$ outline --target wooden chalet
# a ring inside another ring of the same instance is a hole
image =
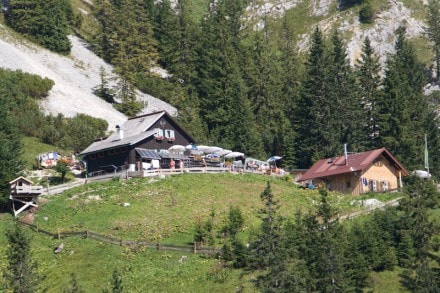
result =
[[[10,197],[12,204],[12,209],[15,217],[16,216],[29,207],[38,207],[38,197],[43,191],[43,186],[37,186],[33,185],[33,182],[21,176],[9,182],[11,191],[10,193]]]
[[[317,162],[299,178],[298,182],[307,182],[315,184],[313,185],[324,184],[330,190],[357,195],[368,192],[377,192],[393,190],[399,190],[402,186],[402,177],[410,175],[408,172],[386,148],[382,148],[359,153],[353,153],[338,157],[322,159]]]
[[[180,153],[169,153],[167,150],[174,145],[181,145],[185,146],[194,142],[192,136],[185,131],[177,122],[174,118],[165,111],[161,111],[135,117],[129,119],[121,126],[116,126],[116,131],[109,137],[96,140],[93,143],[80,153],[87,165],[87,172],[91,177],[94,173],[105,172],[115,172],[127,169],[131,171],[141,169],[144,163],[157,168],[163,168],[171,159],[178,160],[183,160],[184,156]]]

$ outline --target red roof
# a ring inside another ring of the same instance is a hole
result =
[[[408,172],[386,148],[381,148],[360,153],[348,154],[348,158],[346,163],[345,156],[336,157],[332,158],[322,159],[317,162],[306,172],[300,177],[298,181],[303,181],[311,179],[325,177],[358,171],[362,171],[370,167],[375,159],[382,155],[398,170],[401,170],[403,176],[409,176]]]

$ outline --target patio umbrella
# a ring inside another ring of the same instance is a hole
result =
[[[215,153],[222,150],[222,148],[213,146],[211,147],[210,147],[204,150],[205,153]]]
[[[223,156],[228,154],[232,152],[231,150],[223,149],[220,150],[213,153],[215,153],[219,155],[219,156]]]
[[[240,157],[244,156],[244,153],[238,152],[232,152],[227,154],[226,153],[225,158],[233,158]]]
[[[185,147],[187,150],[198,150],[198,147],[194,144],[190,144]]]
[[[170,152],[178,153],[179,152],[184,152],[186,149],[186,147],[182,145],[175,145],[171,146],[168,150]]]
[[[207,150],[209,150],[210,146],[202,145],[198,145],[197,148],[197,150],[205,152]]]
[[[279,156],[272,156],[266,161],[269,162],[274,162],[281,159],[283,158]]]

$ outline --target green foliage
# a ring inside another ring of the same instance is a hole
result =
[[[367,1],[364,1],[361,8],[359,12],[359,20],[360,22],[365,24],[369,24],[373,23],[374,19],[374,16],[375,12],[370,0],[365,0]]]
[[[426,32],[430,41],[433,43],[433,49],[435,57],[436,75],[436,80],[439,81],[440,79],[440,7],[439,2],[434,0],[430,0],[428,3],[428,14]]]
[[[61,160],[57,160],[57,163],[56,168],[55,168],[58,173],[60,173],[61,179],[61,183],[64,183],[65,178],[67,173],[70,169],[70,164],[69,160],[65,159],[59,159]]]
[[[400,160],[404,163],[406,168],[411,169],[419,169],[423,162],[422,158],[424,151],[423,147],[424,135],[427,131],[427,117],[433,117],[428,113],[432,111],[428,106],[426,98],[423,93],[423,88],[426,83],[425,77],[423,73],[423,66],[417,58],[415,54],[414,49],[406,40],[405,35],[405,28],[401,27],[397,32],[397,40],[395,46],[396,50],[396,54],[390,57],[387,62],[387,66],[386,75],[383,82],[383,93],[377,101],[378,117],[377,123],[379,127],[378,145],[386,147]],[[429,124],[434,124],[437,122],[431,120]]]
[[[7,255],[8,263],[7,270],[4,272],[4,276],[7,280],[9,284],[9,288],[13,290],[13,292],[20,292],[27,293],[36,292],[40,285],[42,278],[38,271],[37,265],[32,258],[31,253],[30,240],[18,222],[16,222],[14,227],[7,231],[6,234],[8,241],[8,246]]]
[[[6,21],[8,25],[18,32],[26,35],[32,40],[53,51],[66,54],[70,52],[71,46],[69,39],[67,37],[69,30],[69,23],[73,18],[73,14],[70,0],[64,0],[60,1],[56,0],[21,0],[19,1],[12,1],[9,9],[6,14]]]
[[[0,210],[3,210],[9,197],[10,189],[9,182],[19,175],[23,167],[21,158],[22,146],[18,129],[8,111],[3,107],[6,105],[1,105],[0,108],[0,130]],[[0,92],[0,98],[4,97],[0,90]]]
[[[71,279],[68,286],[63,291],[63,293],[83,293],[84,291],[81,286],[80,286],[75,273],[71,273],[70,275]]]

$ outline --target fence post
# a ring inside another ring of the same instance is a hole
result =
[[[160,250],[160,243],[156,243],[156,249],[159,250]]]
[[[89,238],[89,232],[90,231],[86,230],[86,238]]]
[[[60,230],[58,227],[57,230],[58,240],[61,240]]]
[[[120,246],[123,246],[123,239],[121,237],[120,242]]]

